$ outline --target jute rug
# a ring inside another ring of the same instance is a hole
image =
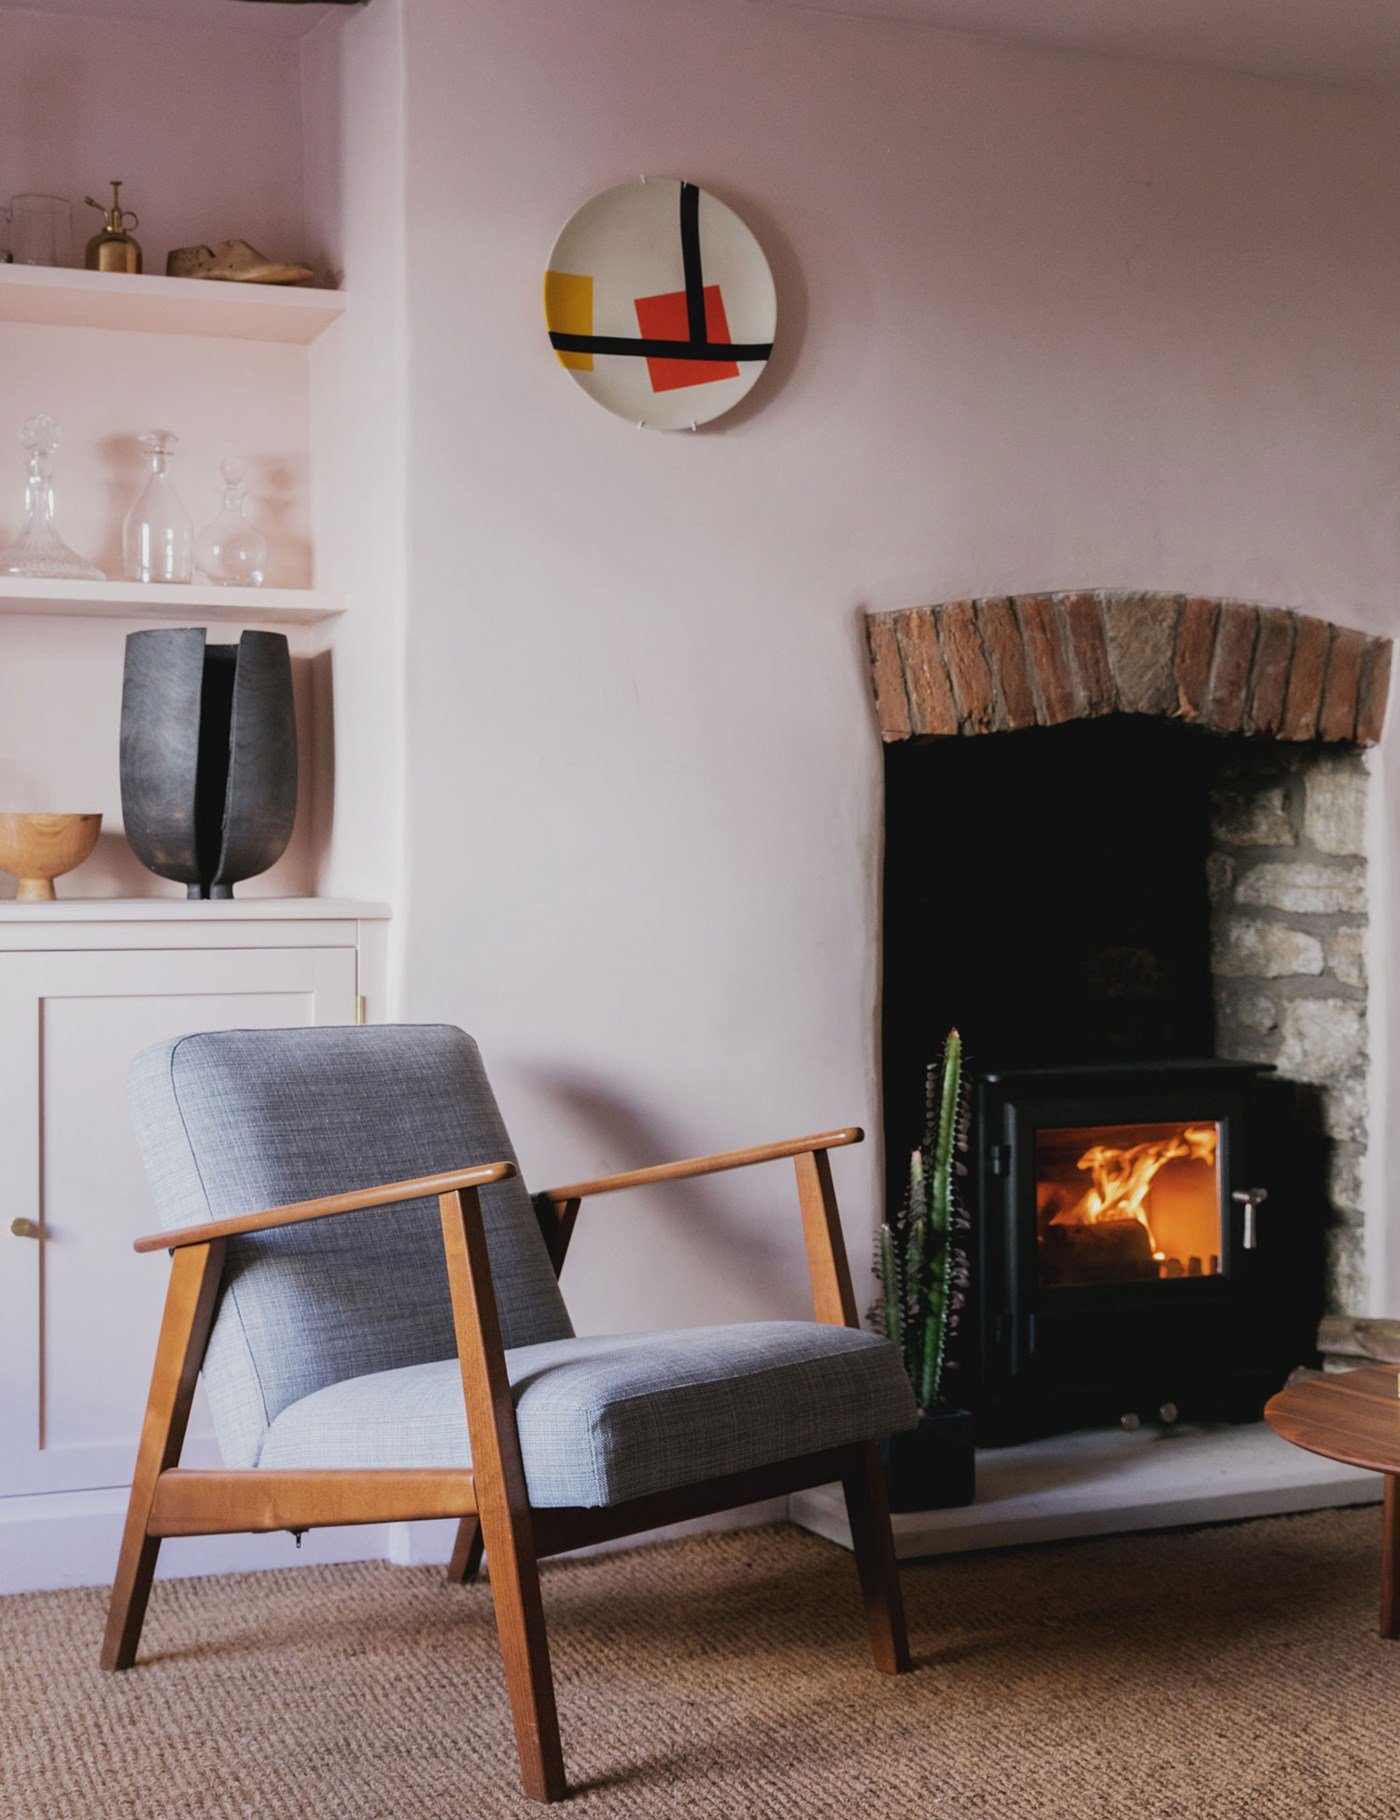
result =
[[[563,1813],[609,1817],[1062,1820],[1211,1820],[1400,1816],[1400,1647],[1375,1635],[1378,1512],[1363,1510],[949,1559],[905,1569],[917,1671],[894,1681],[869,1669],[849,1554],[786,1526],[700,1537],[544,1568],[566,1754],[576,1795]],[[436,1571],[372,1563],[159,1583],[137,1669],[107,1678],[94,1667],[105,1602],[102,1590],[25,1595],[0,1602],[0,1809],[6,1820],[231,1816],[448,1820],[541,1813],[521,1799],[486,1587],[450,1588]]]

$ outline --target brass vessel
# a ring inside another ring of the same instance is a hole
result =
[[[133,211],[124,211],[120,202],[121,181],[112,180],[113,198],[110,208],[90,197],[84,198],[87,204],[103,213],[103,228],[86,243],[85,267],[91,270],[137,274],[142,271],[142,249],[127,229],[139,226],[139,218]]]

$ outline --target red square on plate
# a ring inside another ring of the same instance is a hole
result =
[[[635,307],[642,337],[652,340],[685,341],[690,338],[686,294],[680,291],[635,299]],[[661,392],[739,376],[738,363],[722,360],[693,360],[646,357],[653,392]],[[706,285],[703,290],[707,340],[712,343],[727,344],[731,339],[719,285]]]

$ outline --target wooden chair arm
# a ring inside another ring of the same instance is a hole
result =
[[[557,1206],[598,1195],[641,1186],[711,1174],[774,1160],[793,1158],[860,1142],[865,1134],[860,1128],[845,1128],[836,1131],[725,1153],[650,1167],[543,1191],[542,1198]]]
[[[458,1190],[473,1189],[514,1176],[517,1172],[513,1163],[501,1162],[291,1204],[263,1211],[146,1235],[136,1240],[133,1248],[139,1253],[172,1249],[277,1228],[346,1213],[408,1201],[440,1197]]]

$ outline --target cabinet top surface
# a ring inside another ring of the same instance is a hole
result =
[[[21,924],[51,924],[135,922],[191,923],[323,920],[388,920],[393,912],[386,903],[355,899],[253,897],[240,899],[194,901],[170,898],[86,899],[70,898],[42,904],[22,903],[11,900],[0,902],[0,927]]]

